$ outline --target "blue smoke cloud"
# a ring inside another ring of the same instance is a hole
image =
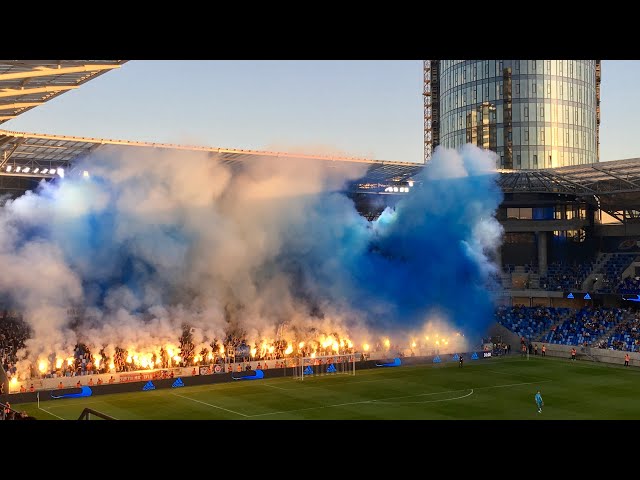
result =
[[[495,181],[495,159],[489,154],[469,145],[460,152],[440,150],[431,163],[416,179],[419,186],[396,204],[395,209],[387,208],[376,221],[370,223],[352,213],[354,208],[341,195],[321,196],[304,224],[297,225],[287,243],[280,261],[299,263],[316,298],[322,298],[328,304],[338,304],[348,311],[360,311],[368,326],[380,331],[411,331],[423,325],[434,308],[453,326],[469,335],[477,337],[485,332],[493,317],[493,299],[487,286],[496,270],[488,258],[500,244],[503,229],[493,216],[502,199],[502,194]]]
[[[502,229],[493,216],[502,198],[495,181],[494,155],[468,145],[459,152],[440,148],[408,194],[371,223],[358,214],[352,201],[338,190],[364,174],[363,166],[337,166],[305,161],[287,162],[280,159],[255,159],[234,170],[197,153],[106,149],[80,162],[76,169],[90,171],[90,177],[70,176],[55,183],[42,183],[37,191],[6,203],[0,212],[0,259],[15,276],[0,278],[0,291],[23,310],[35,333],[28,346],[31,360],[53,349],[67,353],[78,337],[94,345],[153,344],[177,340],[183,321],[200,328],[200,341],[221,336],[230,323],[241,326],[252,339],[273,336],[277,325],[287,322],[294,330],[315,327],[328,332],[407,332],[420,328],[434,313],[469,335],[480,335],[493,320],[493,303],[486,286],[495,270],[488,257],[501,241]],[[89,308],[90,318],[74,326],[60,312],[71,304]],[[36,249],[39,265],[24,269]]]

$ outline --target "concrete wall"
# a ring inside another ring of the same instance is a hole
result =
[[[630,366],[640,366],[640,352],[628,352],[588,347],[584,347],[576,346],[577,353],[575,357],[579,360],[584,360],[623,365],[625,354],[630,353]],[[543,343],[547,346],[545,355],[570,359],[570,352],[573,346],[551,344],[540,342],[531,342],[535,345],[538,345],[539,352],[541,352],[541,347]]]

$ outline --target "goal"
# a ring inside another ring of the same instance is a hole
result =
[[[302,380],[312,377],[344,374],[351,375],[355,375],[355,363],[356,355],[352,354],[338,354],[334,355],[309,357],[296,357],[296,363],[293,368],[293,373],[295,379]]]

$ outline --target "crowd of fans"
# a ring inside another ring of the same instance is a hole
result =
[[[548,265],[546,276],[540,276],[540,287],[546,290],[576,290],[581,288],[582,283],[593,269],[593,262],[575,262],[571,263],[565,262],[554,262]]]
[[[636,314],[636,315],[626,319],[616,325],[608,338],[601,340],[597,345],[599,348],[606,349],[626,351],[640,351],[640,314]]]
[[[617,287],[617,291],[622,294],[640,294],[640,276],[634,277],[628,277],[624,279],[619,282]]]
[[[571,315],[571,309],[565,308],[541,307],[526,307],[522,305],[516,305],[511,307],[501,306],[496,310],[495,317],[497,322],[520,336],[535,339],[551,327],[554,323]]]
[[[34,420],[35,418],[30,416],[24,411],[20,411],[14,410],[9,402],[5,403],[0,403],[0,420]]]
[[[162,348],[151,357],[151,363],[141,365],[123,348],[116,347],[114,355],[110,358],[103,348],[94,353],[84,342],[75,345],[73,356],[54,362],[49,362],[47,371],[40,371],[38,365],[32,365],[29,378],[58,378],[110,373],[118,373],[148,369],[163,371],[175,367],[195,367],[229,363],[257,361],[275,361],[271,365],[279,366],[286,356],[288,344],[285,340],[276,340],[268,348],[248,342],[243,331],[232,331],[221,339],[214,339],[208,346],[197,351],[193,340],[193,330],[186,325],[179,340],[179,349],[174,352],[169,352]],[[0,344],[2,355],[2,364],[9,377],[16,374],[17,351],[25,347],[25,341],[29,336],[29,329],[26,323],[15,314],[4,312],[0,317]],[[310,342],[297,349],[297,355],[310,356],[313,351],[318,357],[336,354],[353,354],[355,350],[352,345],[342,342],[338,352],[332,347]],[[171,374],[166,371],[167,379]]]
[[[5,372],[11,375],[16,373],[17,351],[25,347],[25,341],[29,338],[30,332],[27,324],[18,316],[16,312],[8,311],[0,311],[0,360]]]
[[[634,276],[621,279],[622,272],[635,260],[634,255],[624,254],[610,254],[608,260],[594,271],[596,265],[595,261],[573,262],[554,262],[549,264],[545,275],[540,274],[539,279],[539,288],[548,291],[569,291],[582,290],[583,283],[590,274],[594,274],[594,278],[597,289],[596,291],[600,293],[640,294],[640,276]],[[526,274],[539,274],[538,268],[536,265],[525,264],[518,268]],[[517,272],[515,265],[507,264],[503,266],[503,272],[510,273]],[[530,281],[525,281],[524,288],[530,288]]]
[[[628,313],[627,309],[599,307],[601,308],[586,307],[579,310],[574,310],[574,314],[549,331],[542,340],[548,343],[590,346],[600,337],[601,337],[610,329],[623,320]]]
[[[557,344],[589,346],[593,345],[612,349],[629,350],[640,349],[640,319],[634,318],[629,309],[610,307],[585,307],[579,310],[568,308],[538,307],[527,307],[520,305],[510,307],[500,306],[496,312],[496,321],[520,336],[532,340],[538,340],[546,343]],[[614,332],[611,336],[602,340],[598,340],[610,332]]]

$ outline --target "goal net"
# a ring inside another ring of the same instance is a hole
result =
[[[318,376],[338,375],[342,374],[355,375],[355,362],[356,356],[353,354],[337,354],[335,355],[308,357],[297,357],[293,370],[293,374],[296,379],[303,380],[307,378]]]

